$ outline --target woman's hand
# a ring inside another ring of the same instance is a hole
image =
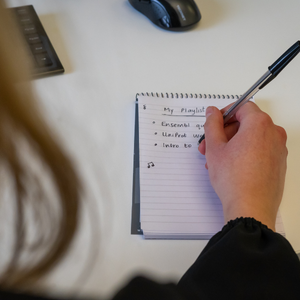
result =
[[[199,146],[199,151],[206,156],[208,170],[211,182],[223,205],[224,217],[226,222],[239,217],[252,217],[266,225],[271,229],[275,231],[275,223],[278,210],[282,198],[286,171],[286,162],[287,154],[286,141],[287,137],[284,129],[275,125],[269,115],[260,110],[256,104],[249,102],[239,109],[235,116],[231,119],[229,124],[224,128],[222,112],[214,107],[208,107],[206,111],[205,135],[205,139]]]

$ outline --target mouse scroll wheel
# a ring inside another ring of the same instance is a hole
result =
[[[153,15],[158,19],[160,19],[168,15],[167,12],[163,6],[155,2],[152,2]]]
[[[168,28],[170,27],[170,21],[168,17],[166,16],[165,16],[159,20],[162,24],[163,25]]]
[[[151,0],[139,0],[139,2],[147,4],[151,4]]]

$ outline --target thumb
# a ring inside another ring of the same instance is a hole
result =
[[[228,142],[228,140],[225,133],[224,126],[223,116],[220,110],[215,107],[211,106],[206,108],[206,121],[204,126],[205,132],[205,138],[206,152],[211,150],[209,149],[213,149],[221,144]]]

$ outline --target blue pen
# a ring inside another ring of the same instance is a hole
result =
[[[224,124],[226,124],[231,117],[233,117],[240,107],[246,103],[260,90],[273,80],[289,63],[300,51],[300,41],[298,41],[293,45],[269,67],[267,72],[248,90],[223,114]],[[205,138],[205,135],[203,134],[199,141],[199,145]]]

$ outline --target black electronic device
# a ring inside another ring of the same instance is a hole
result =
[[[33,76],[38,77],[63,73],[64,69],[60,61],[38,16],[32,4],[27,6],[23,6],[10,8],[15,15],[22,35],[25,39],[28,50],[28,57],[32,59],[33,65],[33,69],[32,70]]]
[[[188,30],[199,22],[201,18],[200,12],[196,4],[193,0],[129,0],[132,6],[148,18],[155,24],[164,29],[174,31],[181,31]]]

